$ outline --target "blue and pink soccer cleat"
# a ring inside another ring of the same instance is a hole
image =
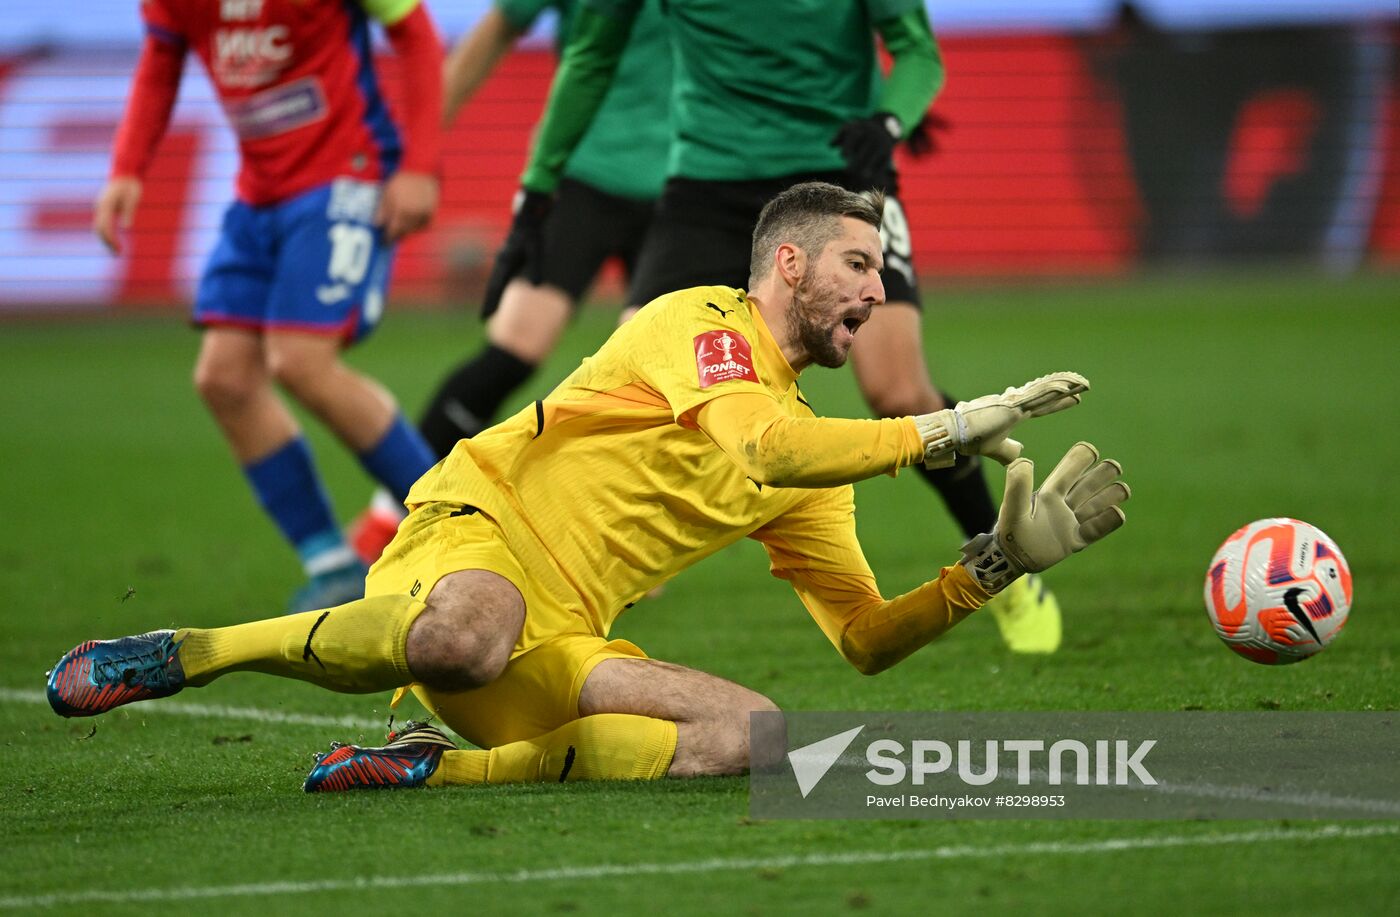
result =
[[[104,641],[86,641],[64,655],[47,675],[47,697],[54,711],[64,717],[94,716],[128,703],[173,695],[183,688],[184,671],[178,657],[180,643],[174,641],[174,630],[159,630],[145,634]]]
[[[329,752],[317,755],[315,764],[305,781],[303,789],[308,793],[360,789],[409,788],[422,786],[437,769],[444,751],[457,748],[452,739],[439,729],[425,723],[408,722],[400,732],[390,734],[388,744],[383,747],[371,748],[333,743]]]

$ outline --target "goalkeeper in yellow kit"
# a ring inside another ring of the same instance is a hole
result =
[[[879,200],[811,182],[783,192],[766,207],[755,230],[750,291],[705,286],[662,296],[623,327],[546,398],[457,448],[416,484],[408,498],[411,513],[367,580],[366,598],[335,608],[214,629],[184,628],[77,645],[48,674],[49,703],[63,716],[93,715],[136,700],[163,697],[240,669],[298,678],[341,692],[374,692],[410,686],[431,712],[482,750],[460,749],[437,727],[413,723],[382,748],[338,746],[320,759],[306,781],[306,790],[733,774],[747,769],[749,712],[777,708],[764,696],[718,677],[650,658],[630,642],[608,639],[610,625],[628,604],[679,570],[747,535],[767,547],[773,574],[788,581],[841,655],[867,675],[888,668],[944,632],[1022,574],[1045,569],[1121,526],[1128,490],[1116,465],[1082,442],[1071,449],[1034,495],[1031,466],[1009,434],[1019,421],[1075,405],[1088,382],[1064,372],[929,415],[881,420],[817,419],[797,388],[797,375],[809,365],[840,366],[873,306],[883,302]],[[963,557],[927,583],[895,599],[883,599],[856,539],[852,482],[917,463],[946,464],[957,454],[984,454],[1011,463],[998,524],[963,547]]]

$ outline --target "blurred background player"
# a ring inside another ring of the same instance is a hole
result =
[[[486,345],[444,378],[420,420],[419,429],[438,457],[445,457],[460,439],[471,437],[492,424],[502,404],[550,354],[583,297],[609,258],[617,258],[631,275],[665,178],[672,61],[660,0],[645,0],[612,84],[594,120],[565,167],[554,204],[543,224],[539,243],[515,277],[506,278],[488,295]],[[449,126],[506,54],[546,9],[557,12],[556,47],[563,46],[577,6],[576,0],[497,0],[449,55],[445,70],[444,124]],[[353,546],[367,564],[377,559],[403,517],[402,497],[381,489],[352,531]]]
[[[394,242],[429,223],[438,201],[442,48],[435,28],[420,0],[146,0],[140,6],[147,31],[127,108],[116,138],[111,175],[95,206],[94,229],[114,253],[120,250],[118,228],[129,228],[142,191],[142,178],[171,117],[188,48],[200,56],[239,140],[242,163],[235,202],[226,211],[221,236],[199,283],[192,317],[204,333],[194,375],[195,386],[226,437],[258,499],[300,557],[310,581],[292,597],[291,612],[334,605],[362,596],[365,569],[341,533],[297,422],[273,387],[278,386],[324,422],[382,485],[401,497],[436,458],[381,385],[345,366],[339,351],[370,334],[382,316]],[[405,87],[401,124],[389,115],[372,65],[369,18],[382,22],[402,66]]]
[[[921,0],[830,0],[821,4],[784,0],[761,4],[673,0],[666,6],[676,59],[671,151],[666,185],[629,291],[629,302],[639,306],[666,292],[701,284],[743,285],[747,278],[750,233],[764,203],[787,187],[809,179],[834,182],[856,190],[879,188],[888,191],[882,231],[887,302],[861,331],[851,359],[862,394],[876,415],[891,417],[933,412],[952,402],[931,384],[922,349],[921,304],[915,282],[909,224],[898,201],[892,153],[897,141],[910,138],[945,80],[940,53]],[[641,0],[583,0],[523,183],[515,224],[497,263],[496,274],[518,272],[537,248],[561,174],[607,90]],[[1062,639],[1059,604],[1038,577],[1026,577],[990,606],[1007,645],[1019,652],[1054,652]],[[921,470],[969,538],[990,528],[996,508],[976,457],[964,457],[951,469]],[[878,33],[893,61],[887,80],[882,76],[873,39]]]

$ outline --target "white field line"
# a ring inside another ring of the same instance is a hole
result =
[[[1231,800],[1341,810],[1333,813],[1332,817],[1342,817],[1341,812],[1348,810],[1366,814],[1358,817],[1393,818],[1400,816],[1400,801],[1344,796],[1321,792],[1276,792],[1257,787],[1222,785],[1191,782],[1165,782],[1143,789],[1162,793]]]
[[[0,898],[0,909],[25,909],[82,904],[154,903],[208,899],[414,888],[569,881],[815,867],[1019,857],[1096,855],[1116,852],[1269,843],[1356,840],[1400,835],[1400,825],[1342,827],[1334,825],[1305,830],[1270,829],[1236,833],[1124,837],[1082,842],[1038,842],[1015,844],[949,846],[899,851],[868,851],[761,858],[738,858],[658,863],[601,864],[540,869],[377,876],[307,881],[289,881],[219,886],[178,886],[123,890],[94,890]]]
[[[216,704],[200,704],[162,699],[153,703],[143,703],[134,711],[142,715],[152,713],[215,719],[244,720],[268,723],[361,729],[376,726],[374,717],[331,716],[285,712],[251,707],[239,707]],[[32,704],[48,706],[45,691],[0,688],[0,702]]]

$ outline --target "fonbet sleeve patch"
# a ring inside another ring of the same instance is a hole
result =
[[[733,380],[758,381],[753,363],[751,344],[740,334],[725,330],[715,330],[701,333],[694,338],[694,344],[699,384],[702,390],[714,384]]]

